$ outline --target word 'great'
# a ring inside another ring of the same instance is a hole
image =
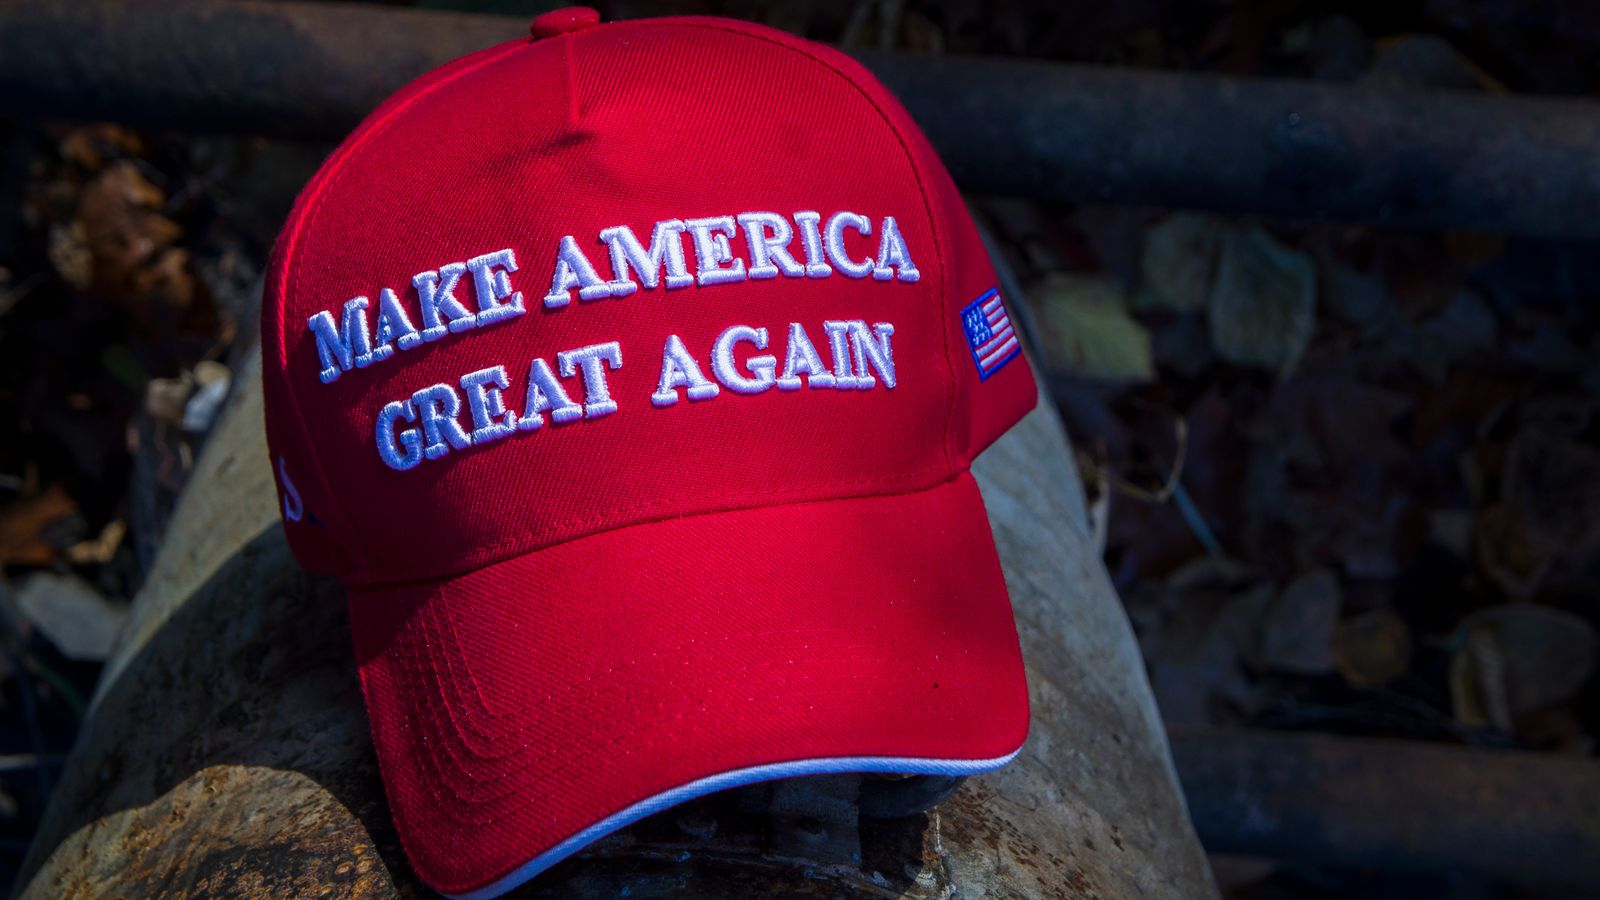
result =
[[[529,367],[521,413],[507,404],[511,383],[504,365],[496,365],[461,376],[459,387],[446,383],[432,385],[382,407],[376,422],[376,448],[382,461],[402,472],[451,453],[542,428],[547,419],[557,424],[606,416],[618,411],[605,372],[622,368],[621,344],[613,341],[556,353],[556,370],[544,358],[534,357]],[[660,376],[650,402],[657,409],[679,403],[681,389],[690,401],[710,400],[724,389],[740,394],[759,394],[771,389],[794,392],[801,389],[870,390],[880,381],[890,390],[896,386],[891,324],[854,320],[823,323],[833,366],[828,366],[800,323],[790,323],[781,374],[776,354],[751,355],[741,363],[735,359],[735,346],[746,342],[756,351],[768,349],[769,329],[737,324],[722,331],[710,351],[711,380],[677,334],[669,335],[662,350]],[[573,400],[560,379],[582,375],[583,402]],[[460,422],[464,392],[471,431]]]
[[[557,247],[549,289],[542,299],[546,309],[568,306],[574,292],[582,302],[629,295],[640,289],[675,289],[779,278],[829,278],[835,270],[853,279],[917,281],[920,277],[893,215],[879,221],[877,256],[854,257],[846,246],[847,230],[866,238],[875,234],[871,219],[849,211],[838,211],[824,222],[817,211],[800,211],[788,217],[766,211],[685,220],[671,219],[654,223],[647,248],[627,225],[600,230],[597,241],[607,247],[611,278],[603,278],[571,234],[563,237]],[[512,288],[510,274],[519,271],[513,251],[508,248],[419,273],[411,279],[422,327],[418,327],[394,290],[383,287],[377,303],[375,332],[369,320],[370,298],[360,295],[345,302],[338,322],[331,311],[320,311],[306,320],[318,353],[320,381],[330,384],[352,368],[363,368],[428,342],[521,316],[526,312],[523,293]],[[476,309],[469,309],[454,293],[464,279],[470,280]],[[732,240],[743,233],[746,256],[735,254]],[[694,271],[690,271],[684,240],[686,234],[693,251]],[[790,250],[798,235],[801,259]]]

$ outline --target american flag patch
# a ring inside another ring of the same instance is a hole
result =
[[[1020,346],[1004,304],[997,289],[991,289],[962,309],[961,315],[964,332],[981,379],[986,380],[1020,352]]]

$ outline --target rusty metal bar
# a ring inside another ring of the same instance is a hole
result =
[[[1355,868],[1469,872],[1520,883],[1592,888],[1600,886],[1600,762],[1590,758],[1433,745],[1406,741],[1248,732],[1173,734],[1172,749],[1193,821],[1207,849]]]
[[[1600,236],[1600,103],[1584,100],[1345,86],[1301,81],[1238,78],[992,59],[862,54],[862,58],[908,104],[965,189],[1062,201],[1138,204],[1586,239]],[[83,0],[67,4],[0,0],[0,114],[115,120],[165,127],[318,139],[337,138],[392,89],[446,59],[526,33],[522,19],[365,6],[234,0]]]

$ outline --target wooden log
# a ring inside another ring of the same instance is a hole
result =
[[[265,457],[258,355],[239,371],[238,388],[201,459],[179,508],[23,870],[24,898],[151,895],[425,896],[400,851],[385,803],[361,702],[340,586],[299,570],[283,539]],[[858,819],[856,798],[883,798],[884,784],[837,778],[771,786],[711,797],[661,814],[598,843],[527,885],[525,896],[582,897],[619,896],[1214,897],[1209,868],[1189,822],[1133,634],[1093,545],[1078,480],[1054,409],[1045,401],[975,464],[1022,634],[1034,708],[1033,734],[1018,760],[996,773],[968,780],[932,811],[898,819]]]
[[[1333,867],[1471,875],[1493,881],[1596,894],[1600,884],[1600,766],[1586,756],[1319,734],[1196,731],[1174,735],[1175,757],[1197,828],[1213,850]]]
[[[947,55],[855,52],[909,108],[964,189],[1071,203],[1106,203],[1203,208],[1222,212],[1355,220],[1412,227],[1479,230],[1565,239],[1600,239],[1600,183],[1591,174],[1600,143],[1600,106],[1594,100],[1372,86]],[[387,95],[425,71],[470,51],[528,34],[526,18],[356,3],[310,3],[287,0],[77,0],[55,3],[0,0],[0,115],[121,121],[146,126],[299,138],[338,139]]]

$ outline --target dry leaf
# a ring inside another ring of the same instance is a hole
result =
[[[1514,716],[1558,705],[1572,698],[1593,672],[1600,643],[1593,628],[1585,618],[1563,610],[1537,604],[1521,603],[1492,607],[1469,616],[1459,627],[1463,640],[1452,661],[1451,684],[1458,718],[1469,724],[1488,724],[1507,732]]]
[[[126,535],[127,529],[126,523],[119,519],[112,519],[96,538],[80,542],[69,547],[66,552],[67,561],[76,565],[106,564],[111,561]]]
[[[1180,212],[1168,216],[1147,232],[1140,264],[1140,288],[1135,304],[1137,308],[1168,309],[1179,311],[1193,311],[1203,309],[1211,292],[1219,250],[1228,228],[1219,220],[1204,214]]]
[[[1412,644],[1410,631],[1404,619],[1390,609],[1378,609],[1339,622],[1334,634],[1334,658],[1337,669],[1346,682],[1358,688],[1377,688],[1409,672],[1412,655]]]
[[[209,430],[219,414],[231,386],[232,374],[225,365],[205,359],[194,368],[194,380],[198,388],[188,399],[183,411],[182,426],[185,430],[194,433],[202,433]]]
[[[1494,350],[1498,334],[1498,324],[1492,311],[1483,299],[1470,292],[1462,292],[1441,310],[1417,326],[1412,335],[1413,346],[1410,355],[1410,362],[1436,381],[1442,381],[1451,367],[1475,354],[1484,354]]]
[[[172,425],[182,425],[187,402],[194,388],[192,376],[186,373],[182,378],[153,378],[146,383],[144,408],[147,414],[158,421]]]
[[[47,241],[47,256],[52,265],[63,280],[80,291],[89,289],[93,281],[94,270],[92,254],[89,248],[86,232],[81,220],[75,219],[67,224],[52,224],[49,229]]]
[[[1282,246],[1260,229],[1229,236],[1223,245],[1215,284],[1208,306],[1208,319],[1213,345],[1220,356],[1239,365],[1256,366],[1283,372],[1293,370],[1310,339],[1314,325],[1316,274],[1314,263],[1304,254]]]
[[[166,195],[148,180],[133,161],[122,160],[107,166],[83,191],[76,211],[93,264],[94,283],[134,314],[134,322],[147,334],[175,328],[195,296],[187,252],[174,246],[183,229],[160,212]]]
[[[1402,34],[1378,41],[1378,52],[1366,78],[1377,84],[1392,86],[1504,91],[1505,87],[1458,50],[1446,38],[1429,34]]]
[[[1040,321],[1047,341],[1047,357],[1054,367],[1081,377],[1102,381],[1139,382],[1152,380],[1155,374],[1147,331],[1128,313],[1122,291],[1110,280],[1056,274],[1031,294],[1038,300]]]
[[[94,124],[72,128],[59,143],[59,150],[64,158],[88,170],[99,170],[107,159],[142,155],[145,151],[142,139],[135,133],[115,124]]]
[[[49,527],[77,513],[77,505],[60,485],[53,484],[34,496],[18,500],[0,510],[0,567],[16,565],[25,566],[47,566],[57,558],[58,549],[54,543],[45,538],[44,533]]]
[[[1504,504],[1497,504],[1486,508],[1479,514],[1474,531],[1479,565],[1487,576],[1510,597],[1517,599],[1529,599],[1536,593],[1560,548],[1556,544],[1530,529],[1514,509]]]
[[[1262,628],[1259,652],[1262,663],[1273,669],[1300,674],[1324,674],[1334,670],[1334,633],[1338,623],[1341,595],[1338,579],[1331,570],[1321,569],[1302,576],[1289,584],[1269,607]]]
[[[1452,705],[1456,719],[1465,725],[1476,728],[1491,727],[1502,733],[1510,733],[1512,729],[1510,706],[1506,696],[1505,655],[1495,634],[1490,629],[1469,629],[1465,633],[1461,647],[1452,658],[1449,674]]]

